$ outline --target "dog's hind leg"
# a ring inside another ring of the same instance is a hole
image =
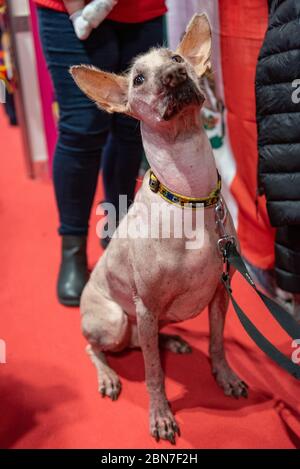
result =
[[[210,340],[210,356],[213,376],[215,376],[217,382],[223,389],[225,394],[237,398],[241,396],[246,397],[248,396],[248,385],[236,375],[230,367],[226,359],[224,348],[224,336],[223,338],[225,318],[228,309],[229,297],[221,281],[214,295],[214,296],[209,305]]]
[[[105,351],[117,352],[126,348],[130,343],[131,330],[127,315],[117,303],[98,292],[95,296],[92,291],[85,290],[83,296],[81,304],[82,316],[82,332],[89,342],[86,350],[97,370],[98,386],[99,391],[103,397],[107,396],[114,400],[116,400],[121,390],[121,383],[116,373],[108,365],[105,355]]]
[[[188,343],[178,335],[168,335],[170,334],[159,333],[159,343],[160,347],[170,351],[174,353],[181,354],[187,354],[192,352],[192,349]]]

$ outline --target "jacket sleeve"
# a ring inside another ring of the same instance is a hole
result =
[[[258,59],[256,74],[256,103],[259,159],[258,168],[258,182],[259,192],[266,195],[268,212],[272,226],[300,224],[300,21],[300,0],[274,0],[269,2],[270,11],[268,27]]]

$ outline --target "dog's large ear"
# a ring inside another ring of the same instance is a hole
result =
[[[70,72],[79,88],[91,99],[96,102],[99,107],[110,113],[116,112],[121,113],[128,113],[128,82],[126,77],[102,71],[94,67],[83,65],[71,67]]]
[[[211,49],[211,30],[207,15],[205,14],[195,14],[188,25],[185,33],[176,51],[179,54],[186,58],[194,67],[198,76],[202,76],[207,69],[211,67],[210,61]]]

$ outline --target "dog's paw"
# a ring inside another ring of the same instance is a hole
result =
[[[156,405],[155,404],[151,405],[150,410],[150,431],[151,435],[155,438],[157,442],[161,439],[168,440],[173,446],[176,442],[176,434],[180,437],[180,432],[179,427],[171,411],[167,402]]]
[[[213,367],[213,374],[217,382],[221,388],[223,388],[225,395],[236,398],[242,397],[247,398],[248,396],[248,385],[237,376],[231,369],[226,361],[223,361]]]
[[[192,352],[192,349],[188,343],[178,335],[171,335],[159,333],[159,342],[161,347],[171,351],[171,352],[179,354],[187,354]]]
[[[108,368],[101,370],[101,376],[98,377],[98,390],[102,397],[107,397],[111,398],[113,402],[118,398],[121,391],[121,383],[116,373],[112,369]]]

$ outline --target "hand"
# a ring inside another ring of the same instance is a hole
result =
[[[92,0],[89,4],[88,3],[82,11],[82,16],[93,28],[97,28],[100,24],[107,16],[114,7],[118,2],[118,0]]]
[[[84,40],[87,39],[91,32],[93,28],[89,22],[85,19],[83,18],[82,13],[83,10],[81,9],[70,15],[70,20],[72,21],[76,35],[80,40]]]

